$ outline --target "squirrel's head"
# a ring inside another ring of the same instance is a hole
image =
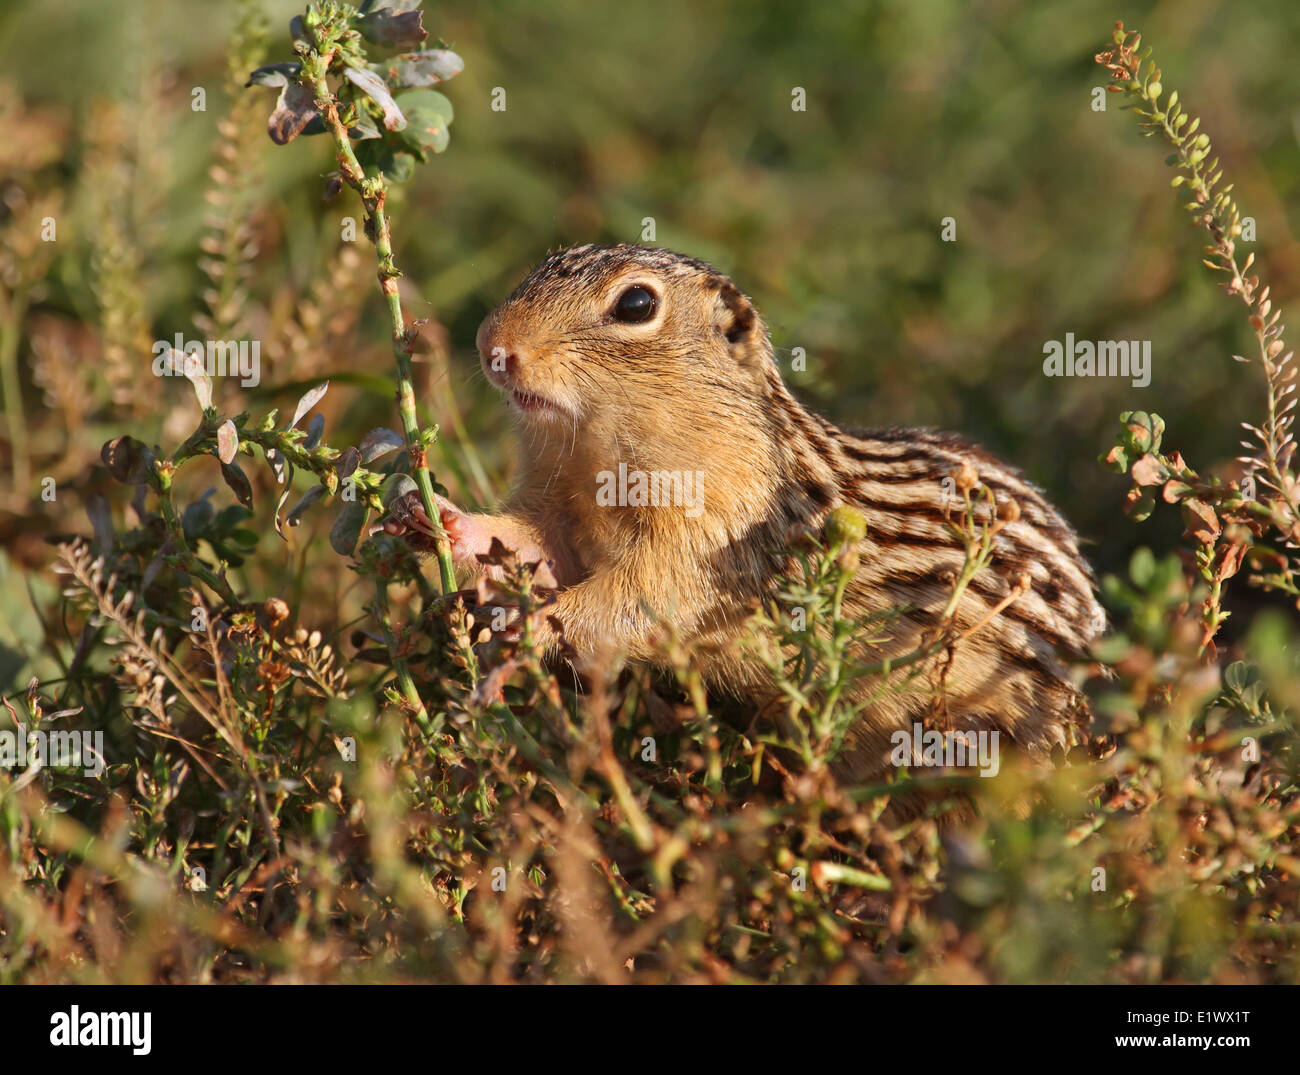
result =
[[[694,420],[704,422],[730,406],[748,412],[768,393],[774,366],[766,329],[751,301],[725,276],[704,263],[662,249],[622,244],[577,246],[550,254],[483,323],[476,339],[487,378],[508,396],[527,426],[559,423],[576,431],[584,425],[631,429]]]

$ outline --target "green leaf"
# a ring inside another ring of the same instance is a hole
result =
[[[236,505],[230,505],[218,511],[214,528],[223,533],[233,533],[239,524],[252,517],[253,513],[242,506]]]
[[[1127,472],[1130,462],[1129,456],[1123,444],[1117,444],[1099,457],[1099,461],[1103,463],[1109,469],[1116,473],[1123,474]]]
[[[379,138],[381,133],[373,118],[367,112],[361,111],[355,122],[347,128],[350,138],[358,141]],[[325,134],[326,130],[322,117],[317,113],[300,132],[304,136],[311,136]]]
[[[408,123],[402,134],[403,139],[416,150],[430,150],[434,153],[442,153],[449,143],[449,133],[445,117],[440,114],[420,109],[407,114]]]
[[[428,89],[417,89],[400,94],[396,99],[398,105],[404,112],[414,110],[423,110],[437,113],[443,116],[449,125],[454,119],[454,109],[451,101],[439,91]]]
[[[1135,502],[1130,514],[1135,521],[1141,522],[1150,517],[1155,507],[1155,502],[1153,490],[1148,486],[1142,493]]]
[[[414,172],[415,159],[411,154],[393,145],[386,139],[382,141],[363,142],[358,145],[355,152],[358,160],[366,174],[372,177],[382,173],[388,181],[397,183],[406,182]]]
[[[1130,576],[1135,584],[1142,590],[1148,590],[1155,576],[1156,566],[1154,555],[1149,548],[1141,547],[1133,554],[1130,564]]]
[[[1223,678],[1228,687],[1235,691],[1241,691],[1249,681],[1249,672],[1248,667],[1243,661],[1237,661],[1230,664],[1224,669]]]
[[[1108,664],[1116,664],[1129,654],[1132,649],[1132,643],[1126,636],[1116,634],[1092,642],[1091,653],[1099,660]]]

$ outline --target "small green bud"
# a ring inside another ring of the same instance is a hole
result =
[[[867,528],[865,516],[857,509],[846,505],[842,505],[833,510],[826,519],[824,526],[824,536],[830,546],[839,547],[855,545],[865,537]]]
[[[1163,419],[1158,415],[1140,411],[1130,412],[1122,418],[1125,424],[1124,442],[1127,448],[1135,454],[1145,454],[1159,449],[1165,426]]]

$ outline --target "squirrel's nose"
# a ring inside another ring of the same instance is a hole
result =
[[[488,378],[500,387],[504,387],[513,383],[517,373],[519,362],[517,354],[513,351],[509,351],[503,346],[497,345],[488,350],[482,350],[481,359],[484,370]]]
[[[495,318],[489,316],[480,327],[476,338],[476,342],[484,370],[489,379],[499,386],[504,386],[512,382],[516,375],[520,361],[518,351],[500,330]]]

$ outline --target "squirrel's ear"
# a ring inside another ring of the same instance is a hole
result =
[[[723,338],[739,361],[744,361],[761,351],[755,345],[763,339],[764,331],[761,320],[754,306],[746,296],[728,280],[721,279],[717,282],[717,290],[714,301],[714,319],[715,329]]]

